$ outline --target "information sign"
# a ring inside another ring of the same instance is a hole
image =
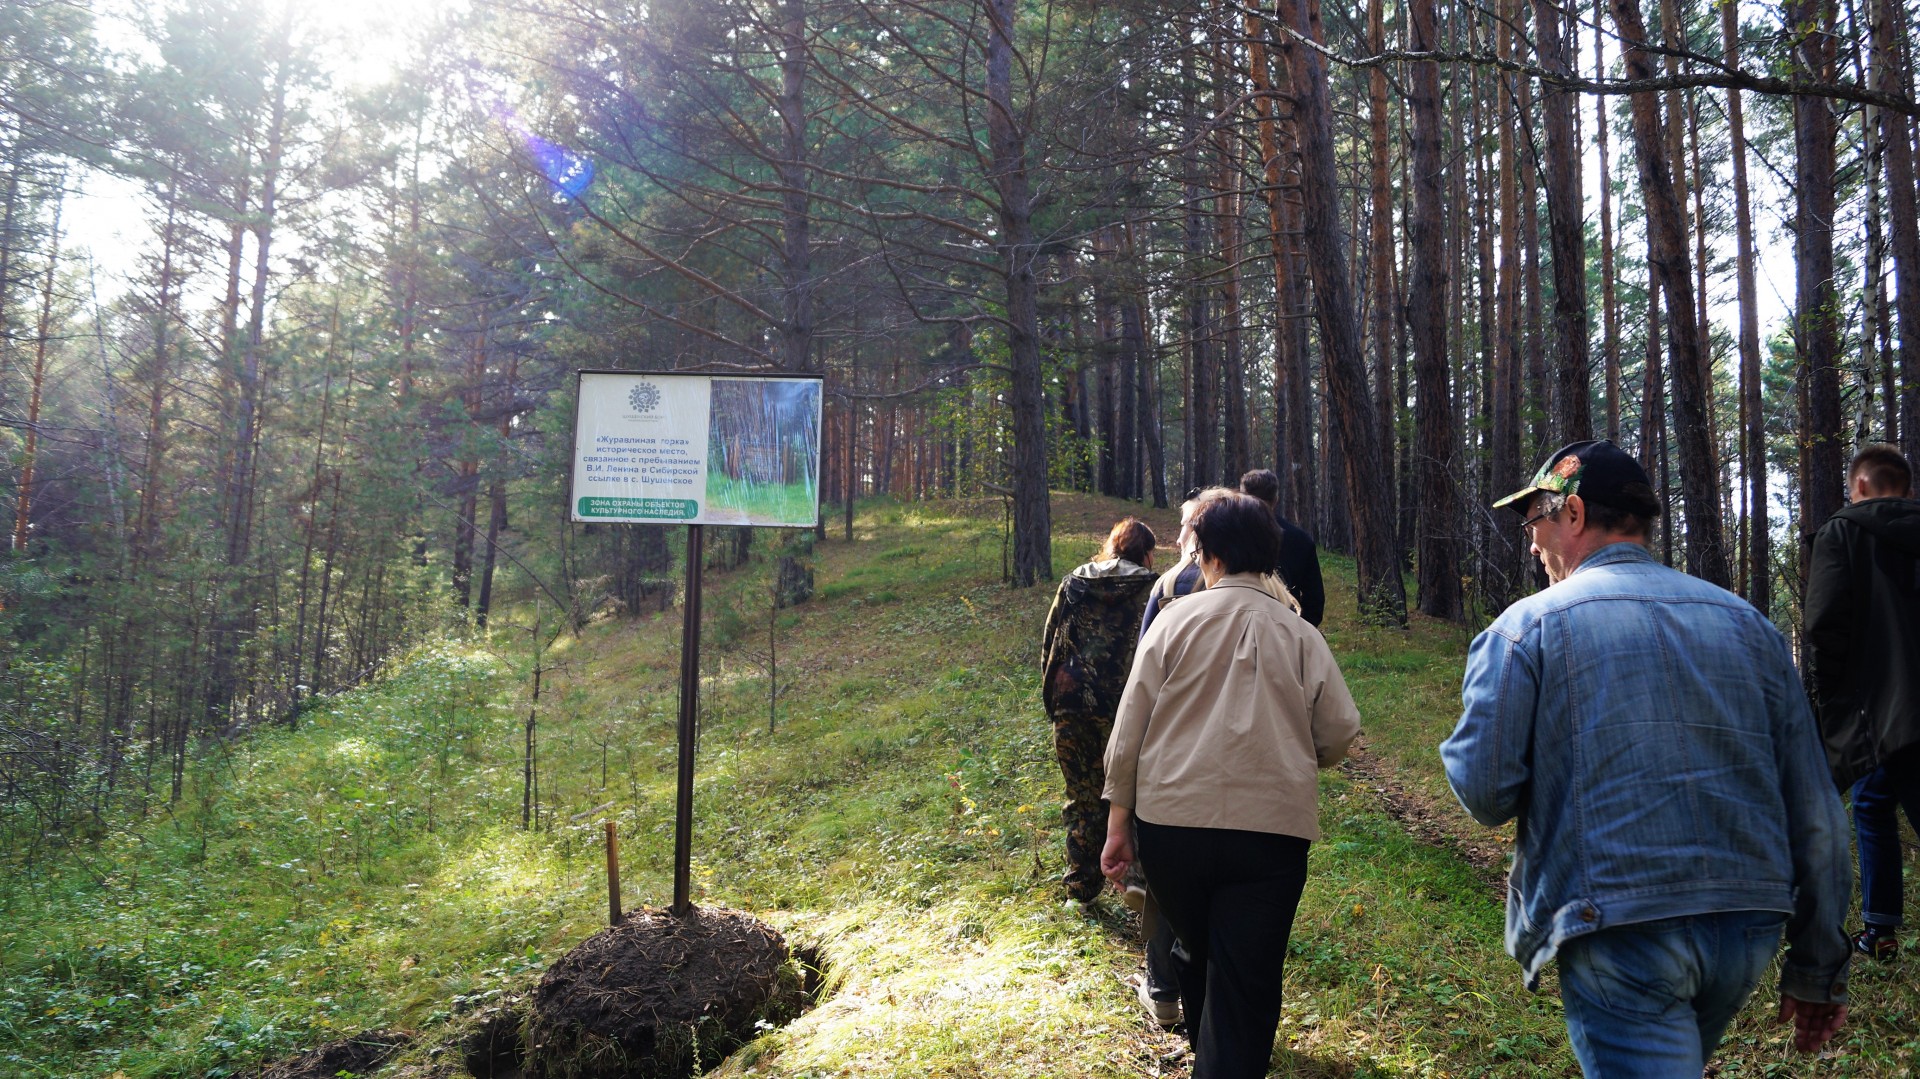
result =
[[[812,528],[818,517],[822,384],[819,376],[734,376],[670,373],[580,372],[578,385],[571,497],[571,518],[578,522],[711,524]]]

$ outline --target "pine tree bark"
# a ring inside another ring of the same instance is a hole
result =
[[[1521,194],[1522,338],[1525,387],[1523,413],[1526,441],[1525,460],[1538,460],[1554,447],[1550,428],[1556,408],[1553,399],[1555,386],[1548,377],[1545,336],[1542,320],[1543,293],[1540,263],[1542,250],[1539,215],[1539,145],[1533,95],[1533,79],[1519,77],[1517,99],[1520,130],[1526,141],[1519,155],[1519,186]],[[1516,17],[1526,10],[1525,5],[1515,2]],[[1542,576],[1534,563],[1536,579]]]
[[[1730,585],[1722,527],[1717,464],[1710,434],[1710,388],[1705,381],[1704,343],[1700,340],[1683,212],[1675,190],[1655,95],[1638,93],[1631,98],[1636,162],[1647,213],[1650,257],[1665,300],[1675,414],[1685,512],[1687,571],[1723,588]],[[1638,0],[1613,0],[1613,9],[1625,47],[1627,78],[1653,78],[1653,64]]]
[[[1552,315],[1556,388],[1552,443],[1558,444],[1591,438],[1589,320],[1585,266],[1584,218],[1578,171],[1582,149],[1574,132],[1574,96],[1569,92],[1543,84],[1541,105],[1544,119],[1546,191],[1554,292]],[[1548,70],[1570,76],[1578,73],[1562,32],[1562,10],[1553,0],[1533,0],[1536,37],[1541,65]]]
[[[1843,504],[1844,486],[1839,369],[1839,302],[1834,272],[1835,165],[1836,126],[1829,102],[1821,98],[1795,97],[1792,108],[1795,152],[1795,240],[1796,292],[1795,333],[1801,401],[1801,574],[1804,581],[1814,533]],[[1785,8],[1787,25],[1793,29],[1792,56],[1794,76],[1809,79],[1831,79],[1835,60],[1832,31],[1834,15],[1831,0],[1796,0]]]
[[[1397,499],[1398,490],[1394,452],[1396,428],[1393,384],[1398,299],[1390,177],[1389,102],[1386,71],[1378,65],[1369,72],[1368,101],[1370,156],[1369,193],[1369,308],[1373,365],[1371,374],[1378,441],[1384,452],[1377,481]],[[1367,12],[1369,44],[1376,55],[1385,51],[1384,0],[1368,0]],[[1402,549],[1396,533],[1395,550]]]
[[[1747,486],[1747,545],[1745,596],[1761,612],[1771,612],[1771,561],[1765,425],[1762,398],[1759,327],[1755,270],[1756,256],[1748,182],[1742,94],[1736,89],[1728,90],[1728,115],[1735,211],[1737,301],[1739,310],[1738,346],[1740,357],[1740,381],[1742,430],[1742,473]],[[1726,62],[1730,68],[1738,67],[1739,35],[1737,4],[1722,5],[1722,33]]]
[[[1881,110],[1881,129],[1884,142],[1890,247],[1894,263],[1895,309],[1898,325],[1898,438],[1909,462],[1920,462],[1920,190],[1916,187],[1915,124],[1911,117],[1889,110]],[[1880,90],[1892,93],[1909,92],[1912,61],[1904,0],[1878,0],[1873,46],[1878,59],[1877,72]]]
[[[1440,85],[1438,63],[1424,62],[1411,65],[1411,97],[1413,209],[1409,228],[1411,273],[1407,299],[1407,314],[1416,375],[1415,428],[1417,489],[1420,499],[1416,565],[1418,609],[1429,616],[1455,621],[1463,617],[1459,550],[1457,542],[1456,455],[1458,441],[1449,382],[1446,316],[1448,280],[1445,241],[1447,225],[1442,188]],[[1409,0],[1410,48],[1419,53],[1439,48],[1434,0]]]
[[[49,347],[53,331],[54,288],[59,260],[60,222],[63,199],[56,195],[47,249],[32,367],[29,373],[28,403],[17,487],[14,527],[12,531],[12,551],[22,555],[27,549],[35,487],[39,427]],[[64,178],[56,187],[64,189]]]
[[[1615,263],[1615,244],[1611,193],[1612,175],[1609,151],[1611,120],[1606,102],[1601,99],[1596,108],[1596,137],[1600,178],[1600,228],[1603,328],[1602,341],[1605,395],[1605,437],[1618,443],[1622,436],[1620,418],[1622,383]],[[1594,36],[1595,78],[1605,78],[1604,46],[1606,35],[1596,30]],[[1594,26],[1601,26],[1605,0],[1595,0]]]
[[[812,344],[814,324],[813,294],[815,286],[811,261],[811,215],[808,159],[808,116],[805,103],[806,74],[812,61],[808,46],[805,0],[782,0],[779,8],[782,82],[777,104],[781,120],[782,147],[777,169],[781,186],[781,269],[783,280],[781,335],[783,369],[791,371],[817,371]]]
[[[1290,35],[1280,42],[1291,72],[1302,157],[1303,236],[1315,288],[1316,312],[1323,348],[1322,367],[1331,400],[1336,436],[1342,449],[1344,476],[1351,500],[1360,613],[1364,619],[1391,624],[1406,623],[1405,591],[1393,545],[1394,527],[1390,488],[1380,486],[1376,477],[1383,455],[1370,396],[1340,229],[1339,186],[1325,64],[1320,54],[1297,44]],[[1313,43],[1324,42],[1317,0],[1277,0],[1277,21]]]
[[[986,0],[989,19],[986,85],[990,158],[1002,239],[998,252],[1005,275],[1013,436],[1013,584],[1024,588],[1053,578],[1044,409],[1045,396],[1038,343],[1036,259],[1039,253],[1032,227],[1032,199],[1023,126],[1013,106],[1012,75],[1015,51],[1013,37],[1018,5],[1012,0]]]
[[[1502,71],[1492,74],[1495,87],[1493,123],[1498,127],[1498,278],[1492,310],[1495,336],[1491,377],[1491,468],[1494,486],[1512,489],[1524,482],[1526,470],[1522,460],[1522,258],[1520,248],[1519,165],[1516,132],[1518,105],[1511,81],[1519,76]],[[1488,582],[1499,606],[1519,594],[1526,572],[1519,532],[1496,526],[1491,534],[1496,577]],[[1496,54],[1511,61],[1517,5],[1513,0],[1501,0],[1494,34]]]
[[[1205,208],[1210,193],[1202,162],[1203,122],[1200,83],[1190,51],[1183,50],[1181,67],[1185,149],[1181,161],[1184,177],[1182,240],[1186,281],[1185,287],[1186,425],[1184,487],[1217,484],[1221,474],[1217,366],[1212,336],[1211,271],[1219,262],[1209,256],[1211,232]],[[1205,32],[1203,23],[1197,14],[1192,19],[1195,37]]]
[[[1257,133],[1263,168],[1261,195],[1266,207],[1276,312],[1273,333],[1274,408],[1273,455],[1282,486],[1281,511],[1301,523],[1314,520],[1310,399],[1307,393],[1299,329],[1302,313],[1293,261],[1292,228],[1293,208],[1286,195],[1287,160],[1292,148],[1291,131],[1276,120],[1275,98],[1291,97],[1291,72],[1282,64],[1277,70],[1267,46],[1267,27],[1253,9],[1248,9],[1245,22]]]

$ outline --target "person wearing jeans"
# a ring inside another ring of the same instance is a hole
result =
[[[1462,689],[1463,715],[1440,751],[1449,782],[1467,812],[1489,827],[1518,818],[1508,892],[1506,945],[1534,990],[1547,963],[1558,960],[1566,1023],[1575,1055],[1589,1079],[1700,1076],[1729,1021],[1753,990],[1784,935],[1779,1011],[1802,1051],[1818,1050],[1845,1024],[1849,943],[1843,930],[1851,891],[1844,818],[1785,639],[1765,616],[1731,593],[1656,562],[1645,544],[1660,505],[1640,464],[1609,441],[1583,441],[1552,454],[1527,487],[1495,504],[1514,507],[1551,586],[1510,605],[1471,645]]]
[[[1325,640],[1300,617],[1279,580],[1267,575],[1279,555],[1280,532],[1264,502],[1223,490],[1204,494],[1192,522],[1205,586],[1160,613],[1141,640],[1107,747],[1105,796],[1111,806],[1101,867],[1109,880],[1123,881],[1136,859],[1144,869],[1148,888],[1180,944],[1173,961],[1194,1056],[1193,1079],[1255,1079],[1266,1075],[1279,1020],[1283,968],[1293,916],[1304,885],[1308,847],[1317,837],[1317,770],[1339,763],[1359,729],[1358,713]]]
[[[1725,1031],[1758,984],[1777,951],[1787,917],[1774,911],[1741,911],[1634,923],[1571,939],[1562,946],[1556,959],[1570,1042],[1589,1075],[1699,1076]]]
[[[1898,956],[1897,932],[1903,923],[1902,843],[1898,816],[1903,810],[1911,826],[1920,831],[1920,744],[1891,755],[1886,762],[1855,783],[1851,793],[1860,866],[1863,929],[1854,939],[1857,952],[1886,962]]]
[[[1857,952],[1888,962],[1898,955],[1897,931],[1901,923],[1901,869],[1897,807],[1904,806],[1909,820],[1920,828],[1920,503],[1912,499],[1912,469],[1898,449],[1890,444],[1870,444],[1856,453],[1847,471],[1850,502],[1822,525],[1813,542],[1805,595],[1806,685],[1821,727],[1834,783],[1841,789],[1851,788],[1860,861],[1863,930],[1853,938]]]

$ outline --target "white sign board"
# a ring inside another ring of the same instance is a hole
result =
[[[728,376],[701,374],[580,372],[578,384],[571,496],[571,518],[578,522],[719,524],[778,527],[813,527],[818,519],[822,382],[818,376]]]

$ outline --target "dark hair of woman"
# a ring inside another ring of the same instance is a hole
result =
[[[1221,562],[1225,573],[1269,573],[1279,561],[1282,536],[1269,507],[1262,501],[1249,495],[1222,491],[1216,496],[1205,499],[1193,518],[1192,526],[1200,551]]]
[[[1113,526],[1107,539],[1096,558],[1101,561],[1118,558],[1144,565],[1157,542],[1154,532],[1141,520],[1131,516],[1122,519]]]

